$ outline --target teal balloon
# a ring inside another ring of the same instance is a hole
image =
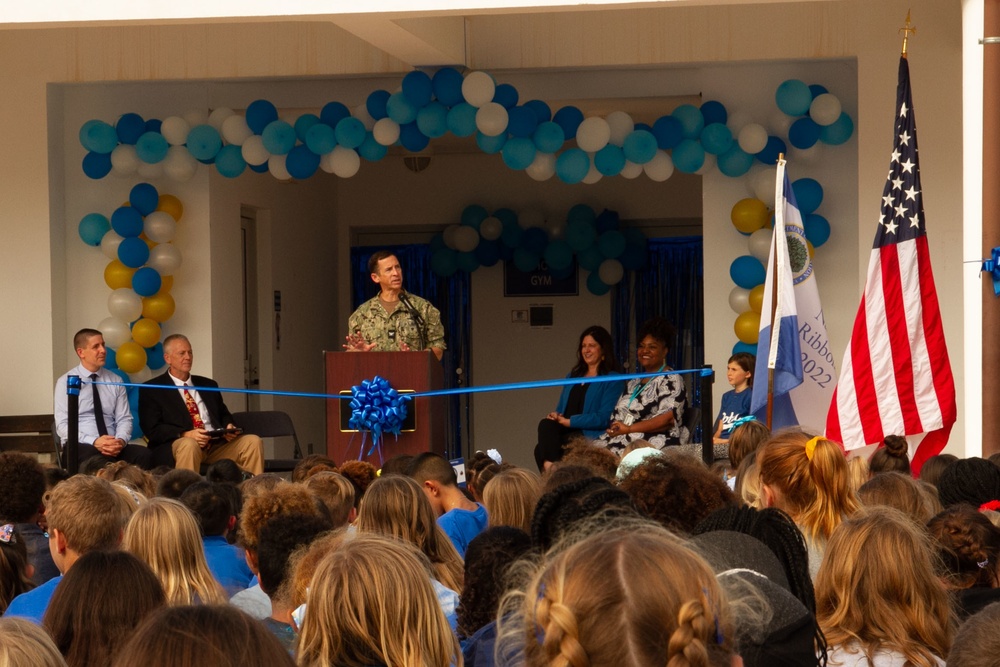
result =
[[[576,204],[567,212],[567,221],[570,222],[576,220],[582,221],[592,226],[595,224],[597,215],[593,208],[585,204]]]
[[[789,142],[795,147],[801,149],[807,149],[811,147],[819,140],[822,128],[809,117],[802,117],[792,123],[789,129]]]
[[[521,240],[521,247],[527,250],[532,254],[537,256],[541,256],[548,242],[548,236],[545,230],[537,227],[532,227],[524,231]]]
[[[513,261],[516,268],[523,272],[530,272],[535,270],[538,266],[540,260],[539,255],[535,254],[524,248],[515,248],[513,255]]]
[[[495,241],[485,239],[481,239],[474,252],[476,259],[481,266],[490,267],[498,263],[501,256],[501,250],[500,245]]]
[[[611,289],[610,286],[601,281],[597,271],[593,271],[588,275],[587,282],[587,289],[593,294],[597,296],[601,296],[608,293]]]
[[[736,258],[731,264],[730,269],[730,274],[731,278],[736,285],[745,289],[751,289],[765,282],[765,271],[764,267],[760,261],[754,257],[749,255],[745,255]]]
[[[519,225],[515,216],[514,220],[501,218],[503,222],[503,230],[501,234],[501,240],[504,246],[510,248],[519,248],[524,231]]]
[[[846,112],[842,112],[841,116],[832,124],[828,126],[822,127],[820,134],[820,140],[829,145],[841,145],[850,139],[854,131],[854,123],[850,117]]]
[[[789,79],[780,84],[775,93],[775,100],[779,109],[789,116],[798,116],[805,115],[808,111],[813,99],[812,92],[807,84],[797,79]]]
[[[309,178],[314,175],[319,167],[321,159],[320,156],[310,151],[306,145],[297,145],[291,149],[286,158],[286,169],[292,177],[298,180],[304,180]]]
[[[729,177],[734,178],[742,176],[747,173],[753,164],[754,156],[744,152],[739,146],[735,140],[729,150],[717,157],[717,165],[721,173]]]
[[[118,248],[118,258],[124,265],[130,268],[137,268],[141,267],[148,261],[149,255],[149,248],[144,241],[136,236],[123,239]]]
[[[168,143],[164,137],[159,133],[151,132],[146,132],[140,136],[135,145],[137,155],[141,161],[151,164],[159,163],[166,157],[169,147]]]
[[[186,142],[187,147],[192,156],[199,160],[210,160],[214,158],[222,146],[222,139],[217,130],[211,125],[204,124],[193,127],[188,134]],[[290,131],[294,142],[294,130],[289,126]]]
[[[617,258],[625,251],[626,245],[626,241],[624,235],[620,232],[616,230],[610,230],[601,234],[597,242],[597,246],[601,253],[606,258]]]
[[[638,164],[646,164],[654,158],[657,152],[658,146],[656,138],[651,131],[641,129],[637,129],[630,133],[625,139],[623,146],[624,157],[631,162]]]
[[[358,148],[358,152],[361,157],[371,162],[375,162],[380,160],[385,157],[388,151],[388,147],[380,144],[375,140],[371,132],[367,132],[366,137],[362,145]]]
[[[524,137],[513,137],[504,144],[501,152],[503,161],[510,169],[517,170],[521,170],[525,169],[532,164],[537,150],[532,140]]]
[[[822,186],[814,179],[810,178],[804,178],[796,180],[792,184],[792,188],[799,211],[804,215],[812,213],[819,208],[822,202],[824,194]]]
[[[592,246],[595,242],[597,238],[597,233],[593,224],[582,219],[577,218],[575,219],[570,219],[567,223],[565,238],[572,250],[579,252]]]
[[[706,153],[717,155],[723,154],[731,148],[734,143],[732,133],[727,126],[721,123],[713,123],[706,126],[702,132],[701,137],[701,143]]]
[[[459,270],[470,273],[476,270],[479,266],[475,251],[470,251],[468,252],[458,252],[456,262]]]
[[[533,141],[538,150],[544,153],[555,153],[562,147],[565,142],[565,134],[563,128],[558,124],[549,120],[538,125],[533,134]]]
[[[543,256],[546,263],[551,270],[561,270],[570,266],[573,258],[573,251],[569,244],[565,240],[557,239],[550,242],[544,251]]]
[[[590,159],[586,152],[578,148],[570,148],[558,156],[556,163],[556,173],[560,180],[568,184],[575,184],[583,181],[589,171],[590,165]]]
[[[596,244],[578,252],[577,258],[581,267],[589,271],[596,271],[600,265],[606,258]]]
[[[748,353],[756,356],[758,348],[757,344],[750,344],[739,341],[732,347],[732,352],[734,355],[740,353]]]
[[[307,113],[302,115],[295,121],[294,126],[295,132],[297,137],[300,142],[305,143],[308,130],[315,125],[320,122],[318,115]]]
[[[284,120],[275,120],[266,126],[262,134],[262,141],[265,149],[273,155],[286,155],[295,146],[296,136],[294,128]]]
[[[102,240],[105,235],[111,228],[110,222],[105,216],[98,213],[91,213],[84,216],[79,223],[78,231],[80,236],[84,243],[91,246],[100,246]]]
[[[144,225],[142,215],[134,207],[128,206],[121,206],[113,212],[111,219],[111,225],[117,234],[125,238],[132,237],[137,237],[142,234]]]
[[[118,144],[118,137],[115,128],[103,121],[94,119],[84,123],[79,132],[79,139],[84,148],[94,153],[105,154],[111,153]]]
[[[503,148],[507,140],[506,132],[494,137],[489,136],[477,131],[476,134],[476,142],[479,148],[486,154],[495,154],[500,152]]]
[[[501,221],[505,228],[509,223],[517,226],[518,216],[512,209],[504,207],[498,209],[493,212],[493,217],[495,217]]]
[[[247,164],[242,155],[241,147],[236,145],[225,145],[216,156],[215,165],[220,174],[227,178],[235,178],[241,175],[245,171]]]
[[[387,101],[386,106],[388,117],[397,123],[401,125],[407,124],[415,121],[418,113],[418,107],[411,102],[402,92],[392,93]]]
[[[430,138],[436,138],[442,136],[447,133],[448,129],[447,120],[449,110],[444,105],[439,102],[432,102],[419,110],[416,120],[418,129],[426,136]]]
[[[339,121],[335,128],[335,135],[337,143],[347,148],[355,149],[363,143],[366,132],[364,125],[360,119],[349,117]]]
[[[813,213],[804,216],[803,222],[805,230],[805,235],[808,241],[816,248],[820,247],[829,239],[831,232],[830,224],[824,216]]]
[[[133,274],[132,281],[132,288],[139,296],[144,297],[152,296],[161,290],[162,280],[158,272],[154,269],[150,267],[141,267]]]
[[[465,207],[461,213],[460,224],[472,227],[478,231],[483,221],[489,216],[489,212],[483,206],[474,204]]]
[[[695,173],[704,165],[705,157],[705,150],[699,142],[691,139],[684,139],[673,149],[672,156],[673,162],[678,171],[685,173]]]
[[[689,104],[685,104],[676,108],[671,115],[680,122],[683,139],[695,140],[699,138],[705,125],[704,116],[699,108]]]
[[[443,248],[433,253],[431,257],[431,270],[437,275],[443,277],[449,277],[455,273],[458,269],[457,258],[458,253],[450,248]]]
[[[615,176],[619,174],[626,163],[626,158],[622,148],[609,143],[603,148],[596,152],[594,156],[594,164],[596,169],[604,176]]]
[[[334,129],[324,123],[320,122],[313,125],[307,130],[304,143],[312,152],[321,155],[329,153],[334,149],[337,143]]]
[[[448,130],[457,137],[469,137],[476,133],[476,117],[477,109],[465,102],[461,102],[451,108],[448,112],[446,120]]]

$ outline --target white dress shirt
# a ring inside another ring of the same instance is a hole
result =
[[[92,444],[99,436],[94,410],[93,391],[96,387],[99,393],[108,434],[127,443],[131,440],[133,420],[125,386],[93,385],[90,378],[91,372],[81,364],[62,375],[56,382],[54,393],[54,414],[57,432],[62,444],[68,440],[68,412],[67,379],[69,375],[79,375],[82,383],[78,399],[79,415],[78,441],[82,444]],[[104,368],[97,370],[97,382],[106,383],[122,383],[121,377]]]
[[[195,403],[199,411],[200,416],[204,424],[204,430],[209,431],[214,429],[208,409],[197,390],[191,383],[190,378],[186,381],[181,380],[173,376],[168,370],[167,374],[177,387],[183,401],[187,404],[184,395],[185,387]]]

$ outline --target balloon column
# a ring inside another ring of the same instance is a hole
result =
[[[587,287],[594,295],[603,295],[624,278],[626,270],[643,269],[647,260],[647,240],[640,230],[633,228],[620,228],[618,213],[606,209],[599,214],[586,204],[577,204],[563,217],[554,216],[549,218],[537,210],[523,210],[519,214],[508,208],[501,208],[491,212],[479,205],[470,205],[463,210],[459,223],[453,224],[432,239],[431,269],[439,276],[448,277],[458,271],[472,272],[481,266],[492,266],[501,260],[511,260],[520,271],[528,272],[544,267],[555,278],[571,276],[574,258],[582,268],[588,271]]]

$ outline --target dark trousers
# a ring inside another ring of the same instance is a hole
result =
[[[152,468],[152,452],[149,448],[142,446],[129,444],[124,447],[117,457],[111,457],[101,454],[93,445],[85,444],[78,444],[79,462],[82,468],[83,461],[93,457],[100,457],[111,463],[122,460],[139,467],[148,470]]]
[[[537,432],[537,442],[534,452],[535,461],[539,471],[543,471],[544,461],[555,462],[562,460],[564,445],[567,441],[581,432],[580,430],[564,427],[556,421],[545,418],[539,422]]]

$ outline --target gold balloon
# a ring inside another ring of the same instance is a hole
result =
[[[735,334],[741,342],[752,345],[758,342],[760,322],[760,314],[752,311],[748,311],[739,315],[735,321],[734,328]]]
[[[166,212],[173,217],[175,221],[179,221],[183,214],[183,206],[181,202],[175,195],[165,194],[164,195],[160,195],[157,210]]]
[[[762,306],[764,295],[764,284],[760,284],[750,290],[749,299],[749,304],[752,311],[758,314],[760,314],[762,310]]]
[[[145,348],[153,347],[160,339],[161,333],[161,329],[158,323],[154,320],[150,318],[143,318],[133,323],[132,330],[132,334],[133,340],[141,346]]]
[[[107,285],[113,290],[121,288],[132,288],[132,278],[137,269],[125,266],[120,260],[116,259],[108,263],[104,271],[104,278]]]
[[[168,276],[161,276],[161,287],[158,293],[159,294],[169,293],[172,289],[174,278],[172,274]]]
[[[142,299],[142,316],[160,323],[164,322],[173,316],[175,308],[175,303],[173,297],[168,293],[162,291],[150,297],[146,297]]]
[[[737,202],[733,207],[731,213],[731,220],[736,229],[744,234],[751,234],[769,223],[769,210],[764,202],[754,198],[746,198]]]
[[[127,373],[136,373],[142,370],[146,366],[147,358],[145,349],[135,342],[130,341],[123,344],[116,350],[116,361],[118,368]]]

